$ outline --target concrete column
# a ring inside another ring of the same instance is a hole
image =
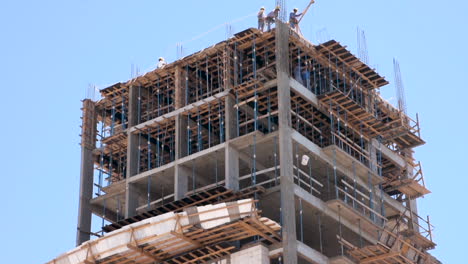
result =
[[[136,209],[138,206],[138,200],[139,196],[138,191],[135,185],[131,183],[130,183],[127,178],[126,189],[126,205],[125,218],[128,218],[133,216],[136,215]]]
[[[129,96],[128,119],[128,127],[127,134],[128,138],[127,153],[127,178],[136,175],[138,170],[138,135],[130,133],[130,128],[138,124],[138,112],[137,114],[138,108],[138,91],[139,87],[134,86],[130,86]]]
[[[225,99],[225,129],[226,133],[225,162],[225,183],[227,188],[234,190],[239,190],[239,151],[229,144],[229,140],[237,137],[237,113],[235,107],[235,99],[228,95]]]
[[[184,106],[186,101],[186,95],[185,88],[186,90],[185,83],[185,78],[187,77],[185,72],[180,65],[175,68],[175,73],[174,77],[175,83],[175,98],[174,104],[176,109],[180,108]]]
[[[189,177],[191,177],[192,173],[191,169],[186,167],[182,165],[176,164],[175,169],[174,193],[174,198],[175,200],[179,200],[185,197],[185,195],[188,191],[188,183]]]
[[[177,164],[177,160],[183,157],[187,156],[187,128],[188,122],[186,116],[180,114],[176,116],[175,123],[175,153],[176,163],[174,173],[174,199],[177,200],[184,198],[186,193],[188,192],[188,180],[191,174],[191,170],[181,165]],[[180,66],[177,66],[175,70],[175,108],[178,109],[184,106],[186,101],[186,97],[184,81],[186,77],[183,70]]]
[[[225,148],[225,182],[226,188],[231,189],[236,191],[239,190],[239,154],[238,150],[228,143]]]
[[[135,86],[130,86],[129,91],[128,121],[127,138],[128,136],[127,149],[127,174],[126,185],[126,203],[125,217],[127,218],[135,215],[138,204],[137,200],[135,198],[137,194],[131,192],[136,192],[135,188],[131,187],[129,182],[129,178],[137,174],[139,165],[138,162],[138,135],[130,133],[130,128],[138,124],[138,119],[137,121],[138,113],[138,91],[139,87]]]
[[[370,168],[372,172],[378,173],[378,169],[377,164],[378,166],[377,157],[377,152],[376,147],[372,144],[372,140],[366,145],[368,146],[369,158],[369,168]]]
[[[183,115],[177,115],[175,119],[175,138],[176,136],[175,143],[175,158],[178,159],[187,156],[187,127],[188,123],[187,121],[187,117]]]
[[[94,162],[92,152],[95,148],[97,118],[96,114],[95,103],[91,100],[87,99],[83,101],[83,116],[82,121],[81,144],[81,156],[79,204],[77,229],[76,244],[77,246],[90,239],[91,225],[92,214],[90,205],[90,201],[92,198],[93,184]]]
[[[223,80],[224,90],[228,90],[232,88],[233,79],[233,69],[231,66],[231,59],[233,59],[233,50],[232,50],[230,45],[228,45],[225,49],[223,53]]]
[[[235,103],[235,99],[229,95],[225,97],[225,135],[226,141],[227,141],[236,137],[237,137],[237,111],[235,107],[234,108]]]
[[[176,116],[175,125],[176,127],[175,132],[176,136],[175,145],[175,156],[177,160],[187,155],[187,120],[186,116],[180,114]],[[185,86],[184,81],[186,77],[183,69],[178,65],[175,70],[175,109],[182,108],[185,104],[186,99]]]
[[[417,228],[419,224],[419,220],[414,214],[418,215],[417,214],[418,211],[417,206],[417,200],[410,197],[407,197],[407,207],[408,209],[411,213],[412,218],[412,222],[408,223],[409,228],[418,232],[419,232],[418,228]],[[410,165],[412,164],[406,163],[406,168],[407,174],[405,178],[412,178],[413,176],[413,172],[414,168]],[[409,154],[412,159],[412,154],[410,151]]]
[[[296,230],[295,207],[293,171],[293,157],[292,136],[290,111],[291,107],[290,99],[289,52],[289,26],[283,22],[277,21],[276,26],[276,65],[278,85],[278,100],[279,114],[278,112],[280,167],[280,179],[282,220],[283,224],[282,229],[283,256],[285,264],[290,264],[297,263],[297,247]]]

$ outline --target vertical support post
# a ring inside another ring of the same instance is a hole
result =
[[[371,209],[375,209],[375,204],[374,195],[375,197],[374,189],[371,178],[371,173],[377,173],[377,154],[376,149],[373,145],[371,140],[370,139],[368,143],[369,159],[369,166],[370,170],[368,173],[368,188],[370,189],[369,198],[369,206]],[[370,212],[370,217],[372,221],[376,221],[376,215],[372,212]]]
[[[188,118],[181,114],[178,114],[175,119],[175,161],[176,159],[174,174],[174,199],[177,200],[182,199],[188,191],[188,180],[191,174],[191,170],[177,163],[178,159],[179,159],[188,155],[187,142],[187,132]],[[185,83],[184,70],[180,66],[177,66],[175,70],[175,110],[183,107],[187,101],[187,92],[183,90],[187,88]]]
[[[191,169],[179,164],[176,164],[175,168],[175,172],[174,193],[174,200],[179,200],[185,197],[185,195],[188,191],[189,178],[192,174],[192,170]]]
[[[175,109],[178,109],[184,106],[186,101],[186,92],[184,91],[186,88],[185,78],[184,74],[185,75],[184,71],[181,66],[177,66],[175,69],[175,74],[174,78],[175,82],[175,95],[174,102]]]
[[[323,255],[323,249],[322,234],[322,230],[321,217],[320,213],[317,213],[318,220],[319,236],[320,247],[320,251]]]
[[[233,78],[233,70],[231,64],[231,57],[232,59],[234,55],[235,56],[233,51],[228,40],[228,44],[223,52],[223,80],[223,84],[224,90],[228,90],[232,88]],[[236,63],[236,58],[234,58],[234,63]]]
[[[409,229],[419,232],[418,228],[417,228],[419,224],[419,221],[417,217],[414,217],[415,213],[417,216],[417,200],[410,197],[407,197],[407,207],[410,212],[411,218],[409,222],[408,220],[408,225]],[[412,173],[414,169],[409,163],[407,163],[406,168],[407,174],[403,176],[406,178],[412,178]]]
[[[236,191],[239,190],[239,154],[238,150],[228,143],[227,142],[225,149],[225,180],[226,188],[231,189]]]
[[[279,109],[278,114],[280,166],[280,180],[282,219],[282,239],[284,263],[287,264],[297,263],[297,248],[295,204],[294,190],[293,169],[293,156],[291,124],[291,118],[290,111],[291,107],[290,88],[289,83],[290,79],[289,68],[289,26],[278,20],[276,27],[276,62],[278,89],[278,105]]]
[[[377,151],[375,147],[372,143],[372,140],[369,140],[368,144],[369,156],[369,167],[373,173],[378,173],[378,168],[377,163],[378,165],[377,158]]]
[[[131,131],[127,130],[128,143],[127,144],[127,161],[126,194],[126,198],[125,206],[126,204],[125,215],[126,218],[130,217],[136,214],[136,209],[138,205],[138,195],[135,188],[130,185],[129,178],[137,174],[139,163],[138,154],[139,156],[139,145],[138,147],[139,140],[139,136],[130,132]],[[138,107],[139,87],[133,86],[129,86],[129,97],[128,120],[128,127],[129,129],[138,124],[138,116],[139,118]]]
[[[225,134],[226,142],[236,137],[237,135],[237,117],[235,105],[235,99],[230,95],[229,95],[225,97]]]
[[[226,188],[234,190],[239,190],[239,154],[238,150],[233,147],[229,142],[232,139],[236,137],[237,133],[237,115],[236,110],[234,106],[236,101],[229,95],[225,97],[225,124],[226,136],[225,159],[225,178]]]
[[[83,102],[83,107],[82,109],[83,113],[81,139],[81,156],[79,204],[77,229],[76,246],[77,246],[90,239],[91,225],[92,214],[90,206],[90,199],[92,198],[93,186],[94,161],[92,152],[95,148],[96,132],[97,120],[95,103],[89,99],[85,99]]]

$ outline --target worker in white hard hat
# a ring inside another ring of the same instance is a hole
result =
[[[299,22],[298,19],[301,15],[302,17],[302,13],[298,14],[297,15],[298,9],[294,7],[293,12],[290,13],[289,19],[289,23],[292,29],[296,29]]]
[[[165,67],[167,64],[164,58],[163,57],[159,57],[158,63],[157,65],[157,69],[161,69]]]
[[[271,29],[271,24],[275,23],[275,22],[278,17],[280,10],[280,6],[276,6],[276,8],[268,14],[266,18],[267,26],[267,30],[270,31]]]
[[[263,32],[264,30],[266,16],[265,13],[265,8],[263,7],[261,7],[260,10],[257,15],[258,19],[258,29]]]

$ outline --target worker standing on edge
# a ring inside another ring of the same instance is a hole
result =
[[[157,65],[157,69],[161,69],[165,67],[167,63],[166,62],[164,58],[162,56],[161,58],[160,56],[159,61]]]
[[[258,20],[258,29],[263,32],[264,31],[265,21],[266,20],[265,9],[264,7],[261,7],[259,13],[257,14]]]
[[[297,15],[298,9],[294,7],[293,12],[290,13],[289,19],[289,23],[292,29],[296,30],[299,22],[298,19],[301,15],[302,17],[302,13],[298,14]]]
[[[266,18],[267,26],[267,30],[270,31],[271,29],[271,24],[275,22],[278,17],[280,9],[280,6],[276,6],[275,10],[271,11],[267,16]]]

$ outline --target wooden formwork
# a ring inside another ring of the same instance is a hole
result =
[[[410,175],[406,168],[398,168],[387,161],[384,168],[392,168],[384,170],[383,174],[386,180],[383,186],[385,192],[391,195],[398,195],[399,199],[403,199],[403,195],[411,199],[415,199],[423,196],[431,192],[425,187],[424,177],[421,164],[420,162],[412,164],[413,170]]]
[[[270,245],[281,242],[281,238],[278,232],[280,227],[277,223],[267,218],[260,217],[255,205],[255,201],[251,199],[247,199],[226,203],[222,203],[213,206],[195,207],[186,207],[182,213],[169,213],[136,223],[123,229],[117,230],[93,241],[89,241],[73,250],[72,250],[47,263],[119,264],[128,263],[197,263],[205,261],[213,261],[227,256],[235,249],[230,242],[257,237],[256,240]]]
[[[235,248],[232,246],[222,246],[218,244],[225,244],[231,241],[236,241],[256,236],[262,237],[263,240],[270,244],[281,242],[280,236],[278,235],[279,227],[274,225],[266,218],[244,218],[244,219],[227,224],[220,227],[208,230],[192,227],[178,231],[173,231],[157,238],[157,242],[147,241],[139,242],[141,241],[130,241],[127,246],[130,250],[123,254],[116,255],[105,260],[96,262],[96,264],[119,263],[135,263],[142,264],[158,262],[161,263],[194,263],[212,261],[225,257],[230,254]]]
[[[265,190],[261,187],[254,187],[245,189],[237,192],[227,189],[223,186],[217,186],[215,187],[200,191],[194,194],[187,196],[182,199],[170,202],[154,208],[149,208],[144,212],[136,216],[124,219],[114,223],[112,223],[103,227],[103,231],[108,232],[116,230],[133,223],[149,218],[169,212],[179,212],[189,207],[220,203],[249,198],[255,193],[262,194]]]
[[[432,264],[433,259],[429,254],[417,247],[411,239],[400,234],[398,235],[385,229],[383,229],[378,243],[374,245],[369,245],[361,247],[356,247],[351,243],[338,236],[338,240],[343,246],[347,248],[347,253],[360,263],[377,264]]]
[[[380,98],[375,90],[389,83],[384,78],[349,52],[346,48],[334,40],[318,45],[313,45],[298,37],[291,37],[291,56],[292,60],[291,73],[298,64],[307,67],[316,74],[316,82],[323,86],[318,91],[319,98],[325,109],[331,110],[352,126],[358,131],[362,131],[369,137],[382,136],[384,140],[393,141],[405,148],[414,147],[425,143],[420,137],[419,122],[413,120]]]

